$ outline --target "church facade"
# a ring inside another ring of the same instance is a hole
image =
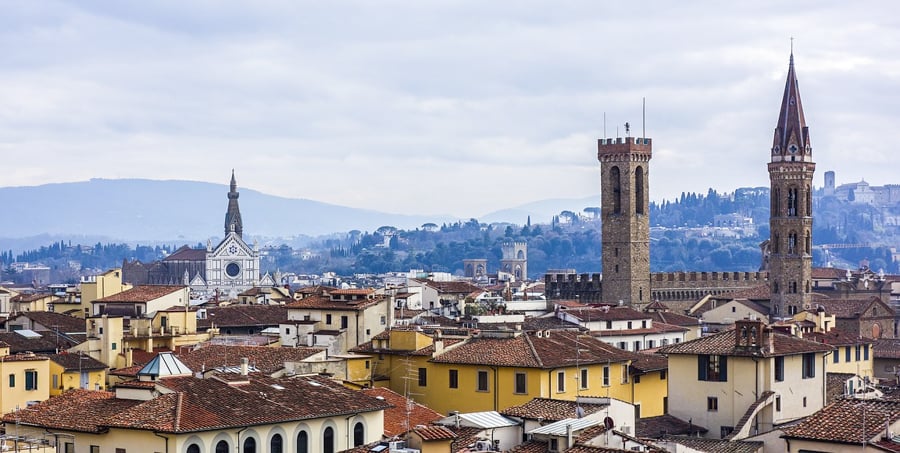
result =
[[[205,249],[197,249],[183,246],[164,259],[150,263],[142,263],[137,260],[123,263],[123,280],[136,285],[159,284],[163,285],[178,284],[189,286],[193,292],[202,295],[226,299],[236,298],[239,293],[257,286],[271,286],[276,283],[267,275],[260,277],[260,252],[257,244],[249,245],[243,240],[243,225],[238,202],[239,194],[234,173],[232,174],[225,218],[224,239],[214,246],[212,240],[208,241]]]

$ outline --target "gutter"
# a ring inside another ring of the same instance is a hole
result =
[[[155,431],[153,432],[154,436],[156,436],[162,438],[165,440],[165,452],[168,453],[169,451],[169,442],[168,444],[169,438],[167,437],[162,435]]]

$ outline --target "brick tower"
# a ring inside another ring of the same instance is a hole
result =
[[[776,127],[768,170],[770,178],[770,198],[771,208],[768,270],[770,275],[771,309],[775,316],[790,316],[809,306],[811,294],[812,201],[812,183],[815,167],[794,67],[793,54],[791,54],[786,84]]]
[[[651,138],[620,138],[598,140],[598,159],[601,164],[602,277],[602,302],[607,303],[622,303],[626,305],[640,305],[650,301],[649,227],[649,163],[652,153]]]

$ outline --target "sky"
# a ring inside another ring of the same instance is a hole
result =
[[[894,157],[900,138],[900,7],[895,2],[839,1],[497,1],[469,0],[289,1],[27,1],[0,1],[0,186],[27,186],[102,178],[179,179],[227,184],[234,168],[239,186],[275,195],[396,213],[472,217],[538,200],[599,195],[597,138],[625,136],[624,123],[631,123],[631,136],[645,135],[654,139],[649,174],[652,200],[673,199],[683,192],[732,191],[737,187],[768,186],[766,168],[792,47],[817,170],[814,183],[821,187],[825,170],[835,170],[838,184],[865,180],[874,185],[900,182],[900,165]]]

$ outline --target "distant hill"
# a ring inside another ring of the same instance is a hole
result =
[[[568,210],[577,213],[581,213],[585,207],[600,207],[600,194],[594,196],[578,199],[550,199],[537,201],[493,212],[477,219],[483,223],[507,222],[524,225],[530,217],[532,223],[551,223],[553,216],[558,215],[561,211]]]
[[[4,220],[0,226],[0,238],[21,238],[45,235],[56,237],[86,236],[125,241],[167,241],[177,240],[205,242],[210,237],[221,237],[224,232],[224,216],[227,205],[227,185],[198,182],[169,180],[165,181],[138,179],[94,179],[84,182],[49,184],[37,186],[0,188],[0,198]],[[239,187],[241,209],[245,233],[257,237],[278,237],[313,236],[353,230],[371,231],[383,225],[413,228],[428,222],[444,222],[450,219],[409,215],[400,215],[340,206],[304,199],[293,199],[268,195],[254,190]]]

